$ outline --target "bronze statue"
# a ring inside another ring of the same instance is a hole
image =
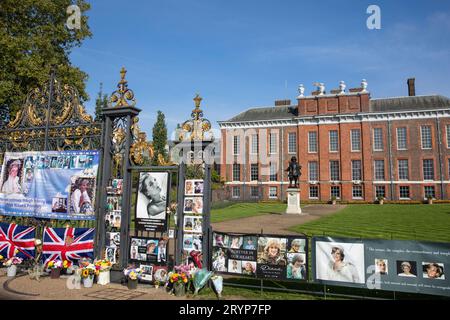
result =
[[[302,166],[297,163],[297,159],[294,155],[290,160],[289,167],[285,170],[286,172],[287,170],[290,183],[289,184],[289,188],[293,188],[292,184],[293,180],[295,182],[294,186],[294,188],[298,188],[298,182],[299,178],[301,175],[301,170]]]

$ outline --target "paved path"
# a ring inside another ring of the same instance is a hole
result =
[[[329,215],[341,210],[347,206],[343,205],[328,205],[307,205],[301,209],[306,214],[299,215],[274,213],[258,216],[238,219],[215,223],[212,223],[213,229],[215,231],[243,233],[260,233],[262,229],[264,234],[290,234],[294,235],[298,233],[286,230],[287,228],[321,218],[321,217]]]

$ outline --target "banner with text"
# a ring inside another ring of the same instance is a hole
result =
[[[292,280],[307,280],[307,238],[303,236],[268,235],[246,234],[234,234],[218,232],[214,232],[213,237],[212,270],[218,272],[251,276],[263,279]]]
[[[95,200],[99,155],[99,151],[47,151],[45,152],[35,152],[5,153],[0,179],[0,214],[5,215],[58,219],[85,220],[95,220]]]
[[[381,290],[450,296],[450,277],[444,273],[450,268],[450,245],[446,243],[420,242],[414,241],[357,239],[322,237],[313,237],[312,242],[313,277],[315,281],[332,285],[349,286]]]

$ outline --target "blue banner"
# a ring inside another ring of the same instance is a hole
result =
[[[95,220],[95,200],[99,155],[99,151],[48,151],[46,152],[33,152],[5,153],[0,179],[0,214],[5,215],[58,219],[83,220]]]

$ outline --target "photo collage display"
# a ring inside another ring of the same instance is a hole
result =
[[[193,180],[185,180],[185,195],[183,205],[183,250],[186,261],[184,262],[188,263],[192,260],[192,256],[197,252],[202,252],[203,226],[203,203],[204,181],[205,180],[195,179]]]
[[[282,280],[307,280],[307,238],[300,236],[276,236],[249,234],[234,234],[214,232],[213,237],[212,270],[218,272],[243,275],[261,278],[266,278]]]
[[[120,243],[120,228],[121,224],[122,204],[122,189],[123,179],[112,179],[107,187],[107,199],[105,216],[106,236],[106,242],[105,257],[109,260],[114,264],[116,263],[119,255]]]
[[[142,269],[143,272],[142,281],[152,281],[156,280],[163,281],[158,278],[167,274],[167,244],[166,240],[159,238],[137,237],[131,237],[130,242],[130,261],[133,262]],[[158,271],[158,275],[156,278],[155,276]]]

